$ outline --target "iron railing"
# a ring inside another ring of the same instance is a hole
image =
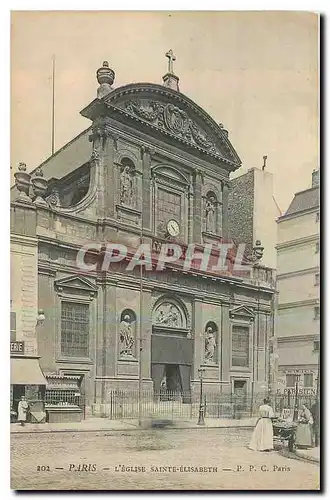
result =
[[[141,410],[143,418],[192,419],[198,417],[200,398],[198,393],[175,393],[164,391],[157,393],[150,391],[142,391],[141,398]],[[241,396],[233,394],[221,394],[217,392],[206,392],[203,396],[203,401],[205,413],[205,418],[233,418],[238,419],[258,416],[258,409],[267,394],[248,394]],[[139,391],[113,390],[108,392],[105,401],[102,405],[102,416],[112,419],[122,419],[139,418]],[[303,403],[310,409],[315,401],[315,397],[298,395],[297,400],[291,395],[276,395],[271,398],[271,404],[277,414],[282,414],[284,409],[293,409],[296,400],[300,409]]]

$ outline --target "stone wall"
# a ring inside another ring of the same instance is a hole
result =
[[[251,251],[253,246],[253,222],[254,200],[254,171],[250,170],[245,174],[231,180],[228,200],[229,232],[229,237],[233,239],[237,243],[245,243],[248,251]]]

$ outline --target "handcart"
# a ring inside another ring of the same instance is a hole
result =
[[[290,422],[278,419],[273,420],[273,428],[274,442],[279,441],[282,443],[287,441],[288,448],[290,452],[294,451],[295,445],[295,440],[297,424],[296,422]]]

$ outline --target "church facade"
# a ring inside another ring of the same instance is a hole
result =
[[[224,127],[218,124],[201,108],[179,90],[179,80],[173,70],[173,56],[170,51],[168,72],[163,78],[163,85],[140,83],[113,88],[115,74],[106,61],[97,72],[98,88],[97,97],[80,113],[91,121],[91,126],[29,174],[22,168],[24,175],[16,178],[16,186],[12,191],[12,234],[23,234],[31,230],[37,242],[38,306],[45,318],[37,333],[37,349],[44,376],[78,377],[87,406],[107,402],[111,390],[137,389],[140,373],[143,388],[159,392],[164,383],[168,390],[184,394],[197,391],[200,383],[198,370],[203,369],[205,390],[227,394],[246,394],[266,391],[271,380],[270,340],[273,335],[273,306],[274,286],[272,270],[254,264],[249,274],[240,274],[228,269],[215,273],[197,256],[189,258],[192,265],[186,267],[187,255],[193,247],[197,253],[208,249],[215,259],[213,248],[229,242],[228,199],[231,173],[240,167],[241,163]],[[134,256],[142,244],[152,258],[145,266],[134,265]],[[154,263],[165,248],[166,264],[162,267]],[[30,214],[27,224],[22,223],[26,213]],[[174,257],[178,246],[182,255]]]

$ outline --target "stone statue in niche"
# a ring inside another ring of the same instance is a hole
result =
[[[135,184],[134,173],[129,165],[124,166],[120,176],[120,200],[121,204],[124,204],[129,206],[133,206],[135,197]]]
[[[172,304],[163,304],[158,308],[156,318],[156,324],[161,326],[165,326],[173,328],[180,328],[181,326],[182,320],[180,312],[176,306]]]
[[[205,209],[206,231],[210,233],[215,233],[216,231],[216,198],[213,196],[211,196],[207,198],[206,197],[205,208]]]
[[[205,354],[204,358],[206,363],[214,363],[215,361],[215,351],[216,345],[215,334],[211,326],[209,326],[206,331],[205,346]]]
[[[120,340],[120,356],[127,356],[132,357],[134,356],[132,350],[134,343],[134,337],[132,333],[131,320],[130,315],[126,314],[120,324],[119,332]]]

